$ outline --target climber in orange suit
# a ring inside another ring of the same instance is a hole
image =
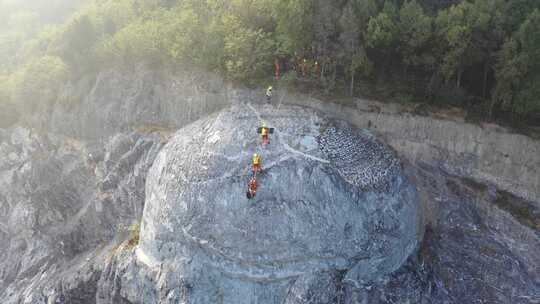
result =
[[[248,185],[248,190],[247,195],[246,193],[248,199],[254,198],[256,196],[257,188],[257,181],[255,176],[251,178]]]

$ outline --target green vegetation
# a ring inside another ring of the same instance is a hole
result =
[[[273,76],[276,59],[281,65],[281,72],[288,83],[305,84],[331,94],[367,95],[385,91],[387,96],[403,96],[409,99],[444,104],[471,106],[480,110],[485,119],[499,112],[522,116],[540,113],[540,52],[540,2],[535,0],[467,0],[457,1],[427,0],[341,0],[337,1],[303,0],[88,0],[85,7],[72,6],[71,17],[64,8],[63,18],[45,18],[41,11],[47,8],[29,6],[14,8],[13,1],[0,0],[4,31],[0,30],[0,103],[33,104],[54,102],[58,86],[67,79],[75,80],[83,75],[112,67],[129,68],[141,63],[173,69],[191,65],[220,73],[231,80],[251,84],[269,80]],[[69,1],[55,0],[53,6],[64,7]]]
[[[12,101],[19,104],[24,103],[30,107],[34,107],[40,105],[37,103],[48,105],[52,104],[56,100],[58,88],[68,80],[68,69],[66,65],[60,58],[51,56],[45,56],[43,57],[34,59],[21,67],[19,70],[10,77],[12,92]]]

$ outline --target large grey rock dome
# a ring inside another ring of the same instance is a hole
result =
[[[302,290],[337,290],[334,285],[374,279],[397,269],[414,249],[418,241],[419,210],[416,190],[404,175],[394,152],[368,132],[356,129],[346,123],[329,119],[309,108],[237,105],[192,124],[179,131],[161,151],[147,177],[145,205],[138,256],[142,262],[167,265],[185,286],[179,292],[193,303],[282,303],[304,303],[297,299]],[[259,176],[259,190],[254,200],[248,200],[245,193],[250,175],[251,156],[255,151],[263,156],[263,172]],[[256,131],[263,122],[277,131],[271,137],[271,144],[264,148]],[[295,289],[294,298],[287,298],[291,288]]]

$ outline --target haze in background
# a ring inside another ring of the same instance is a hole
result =
[[[388,101],[429,103],[436,106],[458,106],[468,110],[481,120],[491,120],[497,117],[514,116],[516,122],[533,124],[539,120],[525,120],[540,113],[540,103],[537,98],[540,78],[540,2],[533,0],[480,0],[458,1],[435,0],[395,1],[356,0],[334,1],[310,0],[174,0],[16,1],[1,1],[0,63],[0,106],[10,104],[21,112],[45,110],[60,102],[75,106],[82,101],[74,99],[61,100],[60,87],[109,69],[133,70],[136,65],[146,64],[157,70],[183,71],[189,65],[218,73],[236,82],[253,86],[265,86],[274,79],[276,65],[280,66],[283,84],[299,88],[308,88],[329,96],[368,97]]]

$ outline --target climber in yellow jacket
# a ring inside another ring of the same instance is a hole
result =
[[[258,134],[262,134],[261,135],[263,146],[268,144],[270,143],[269,139],[269,135],[274,133],[274,128],[270,128],[266,126],[267,125],[263,123],[262,127],[259,127],[257,130]]]
[[[262,160],[260,156],[256,153],[255,153],[252,158],[252,163],[253,173],[256,174],[259,170],[260,172]]]
[[[264,124],[261,130],[261,134],[262,140],[263,145],[267,145],[269,142],[269,130]]]

